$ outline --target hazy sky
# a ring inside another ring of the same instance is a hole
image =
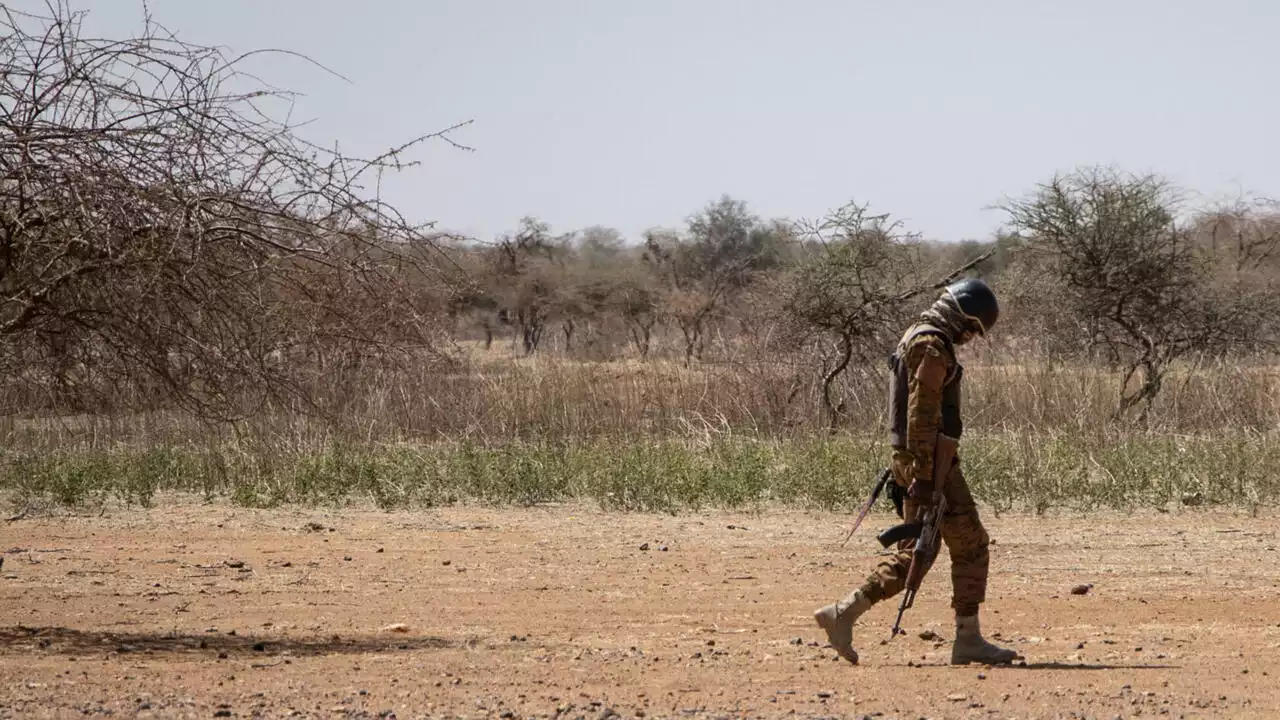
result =
[[[384,194],[417,218],[488,238],[534,213],[562,231],[597,223],[617,227],[633,239],[650,226],[673,226],[724,192],[740,198],[765,216],[813,217],[855,198],[934,238],[987,237],[1003,217],[986,207],[1078,164],[1109,163],[1136,171],[1158,171],[1213,198],[1251,192],[1280,195],[1280,96],[1274,89],[1280,62],[1280,4],[1253,0],[1001,0],[877,2],[846,0],[647,0],[630,2],[575,0],[149,0],[154,17],[185,39],[243,50],[274,46],[304,53],[351,78],[348,84],[296,60],[264,57],[253,66],[266,80],[306,93],[297,114],[316,118],[308,137],[371,153],[422,132],[474,119],[456,138],[477,149],[467,154],[438,144],[415,154],[426,165],[386,181]],[[82,0],[96,30],[118,32],[139,26],[141,0]]]

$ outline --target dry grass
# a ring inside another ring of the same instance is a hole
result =
[[[826,436],[813,367],[781,363],[726,362],[685,367],[673,361],[586,362],[550,356],[521,359],[497,344],[488,353],[472,347],[462,370],[448,375],[427,369],[363,376],[355,387],[332,383],[319,389],[342,408],[341,423],[327,422],[290,407],[276,407],[240,424],[207,425],[172,412],[0,418],[0,486],[25,505],[121,501],[146,503],[158,491],[175,490],[230,497],[241,504],[374,502],[385,507],[477,501],[514,504],[590,497],[609,507],[648,510],[767,503],[836,508],[856,505],[887,453],[882,441],[883,381],[873,371],[844,389],[848,416],[838,435]],[[966,363],[966,461],[973,484],[995,509],[1157,505],[1195,494],[1203,501],[1256,506],[1276,498],[1277,484],[1269,469],[1276,466],[1280,373],[1272,366],[1182,367],[1174,374],[1145,426],[1109,420],[1118,396],[1118,375],[1094,367],[1052,367],[1042,362],[1017,362],[982,347]]]

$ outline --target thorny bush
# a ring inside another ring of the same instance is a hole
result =
[[[449,130],[423,135],[375,159],[351,158],[310,143],[272,113],[291,97],[257,81],[241,68],[254,53],[231,58],[220,49],[181,42],[147,17],[140,36],[122,40],[87,37],[82,31],[83,13],[52,1],[40,16],[0,6],[0,374],[86,406],[81,411],[110,410],[118,401],[170,404],[211,417],[240,417],[284,396],[314,406],[307,378],[396,359],[397,351],[438,358],[441,310],[456,279],[444,270],[430,226],[416,225],[363,189],[368,176],[409,166],[400,153],[430,138],[450,142]]]

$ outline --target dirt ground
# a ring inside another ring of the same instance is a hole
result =
[[[123,511],[90,518],[26,519],[0,524],[0,716],[7,717],[549,717],[1099,717],[1280,717],[1280,589],[1276,518],[1214,511],[1076,518],[985,517],[996,543],[984,630],[1025,654],[1025,668],[950,667],[949,563],[943,554],[904,623],[910,634],[887,643],[897,599],[873,608],[855,631],[862,664],[850,667],[823,645],[810,613],[857,584],[876,560],[874,533],[890,524],[890,515],[873,515],[846,548],[839,547],[850,516],[789,511],[665,516],[609,514],[584,506],[503,510],[456,508],[406,513],[243,510],[223,505],[171,504],[148,511]],[[1071,594],[1077,584],[1092,584],[1087,595]]]

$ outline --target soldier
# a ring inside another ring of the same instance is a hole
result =
[[[965,279],[948,286],[934,304],[904,334],[889,362],[894,371],[889,394],[893,475],[904,518],[913,518],[917,508],[932,504],[934,446],[939,432],[959,440],[962,430],[960,411],[960,383],[963,370],[955,355],[955,348],[992,329],[999,315],[998,303],[992,290],[981,280]],[[984,601],[988,577],[989,539],[956,458],[950,469],[943,490],[949,508],[940,525],[942,539],[948,548],[952,565],[952,603],[957,621],[951,663],[1006,664],[1018,657],[1017,652],[990,644],[981,635],[978,618],[979,605]],[[852,646],[852,626],[871,606],[904,590],[914,539],[901,542],[895,555],[881,562],[860,587],[844,599],[815,611],[814,618],[827,634],[831,646],[850,663],[857,664],[859,655]]]

